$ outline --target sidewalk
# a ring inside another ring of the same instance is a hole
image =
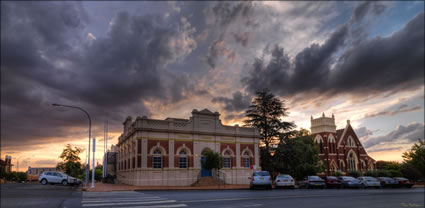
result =
[[[114,184],[96,183],[94,188],[83,186],[83,191],[94,192],[100,192],[123,191],[141,191],[164,190],[234,190],[249,189],[249,185],[232,185],[210,186],[195,187],[189,186],[134,186],[122,184]]]

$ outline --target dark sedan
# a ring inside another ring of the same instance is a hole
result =
[[[342,188],[342,185],[341,180],[334,176],[327,176],[323,179],[325,179],[326,187],[331,188]]]
[[[344,188],[361,188],[362,184],[361,185],[361,181],[353,177],[349,176],[342,176],[340,177],[341,181],[341,182]]]
[[[326,188],[326,184],[324,180],[318,176],[307,176],[309,177],[305,177],[303,180],[299,181],[299,187],[308,188],[322,188],[322,189]]]
[[[413,182],[412,182],[406,178],[400,177],[395,177],[393,178],[397,183],[398,181],[398,185],[399,187],[408,188],[412,188],[413,184],[414,186]]]
[[[397,181],[389,177],[379,177],[377,178],[380,182],[382,187],[390,188],[394,188],[399,187],[399,185]]]

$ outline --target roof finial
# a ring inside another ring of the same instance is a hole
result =
[[[332,115],[333,120],[335,118],[333,112]]]
[[[347,124],[350,125],[350,120],[347,120]]]
[[[311,114],[311,120],[313,120],[313,116]]]
[[[324,111],[322,114],[322,117],[325,117]]]

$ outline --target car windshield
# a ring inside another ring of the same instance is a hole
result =
[[[269,176],[269,172],[265,171],[260,171],[262,172],[255,172],[254,171],[253,176]]]
[[[365,180],[372,181],[376,181],[378,180],[372,177],[364,177]]]
[[[347,176],[342,177],[343,180],[354,180],[355,178]]]
[[[309,176],[308,179],[311,180],[323,180],[318,176]]]
[[[408,179],[407,178],[397,177],[394,179],[402,181],[407,181]]]
[[[278,178],[287,179],[291,179],[293,178],[289,175],[281,175],[279,176],[278,177]]]
[[[336,180],[337,180],[337,178],[333,176],[328,176],[327,179]]]
[[[392,178],[386,177],[381,177],[381,179],[386,180],[394,180]]]

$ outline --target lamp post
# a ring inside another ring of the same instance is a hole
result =
[[[86,171],[85,184],[88,185],[89,174],[90,164],[90,148],[91,130],[91,118],[88,112],[83,109],[79,107],[73,106],[65,105],[54,103],[53,106],[60,107],[67,107],[77,109],[82,111],[87,115],[89,122],[89,140],[88,149],[87,153],[88,157],[86,168]]]

